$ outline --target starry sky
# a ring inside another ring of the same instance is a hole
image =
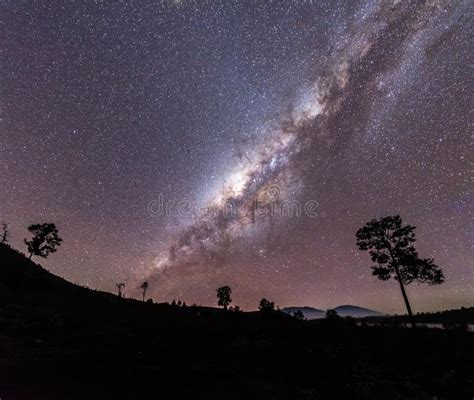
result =
[[[422,257],[432,256],[444,269],[447,283],[433,287],[414,284],[407,287],[415,312],[474,305],[474,254],[472,246],[472,164],[474,71],[473,50],[473,2],[461,1],[226,1],[3,1],[0,5],[0,219],[10,224],[13,245],[23,251],[29,223],[55,222],[64,241],[59,251],[41,262],[49,270],[81,285],[113,292],[117,282],[126,282],[125,295],[140,298],[140,282],[149,281],[149,293],[157,302],[178,299],[204,305],[215,304],[215,288],[224,284],[232,286],[234,303],[245,309],[255,309],[263,296],[282,306],[306,305],[324,309],[350,303],[387,312],[404,312],[397,282],[381,282],[371,275],[369,256],[355,247],[355,231],[371,218],[399,214],[405,222],[417,226],[417,247]]]

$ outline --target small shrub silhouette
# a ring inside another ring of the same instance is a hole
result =
[[[326,316],[325,314],[326,319],[331,320],[340,320],[341,318],[337,312],[336,310],[332,309],[328,309],[326,312]]]
[[[302,311],[300,310],[298,310],[293,313],[293,317],[299,320],[304,320],[306,319]]]
[[[260,301],[259,306],[259,310],[262,312],[266,312],[273,311],[275,310],[275,306],[274,302],[272,302],[265,298],[262,298]]]

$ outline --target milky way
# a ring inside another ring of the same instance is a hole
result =
[[[65,238],[64,247],[48,261],[49,269],[87,285],[113,291],[115,282],[124,281],[129,296],[137,296],[140,282],[149,280],[151,294],[158,301],[180,298],[190,303],[214,304],[215,287],[226,283],[233,287],[236,303],[252,309],[261,297],[269,297],[282,305],[305,304],[323,308],[350,303],[392,311],[403,310],[395,285],[378,281],[370,275],[369,260],[355,249],[354,231],[372,217],[398,213],[408,222],[418,226],[419,251],[446,268],[447,284],[437,288],[414,287],[410,293],[421,311],[472,304],[474,276],[469,236],[472,202],[469,169],[472,134],[472,5],[467,1],[285,3],[283,4],[195,3],[69,5],[64,7],[7,3],[0,8],[8,33],[2,41],[2,123],[0,152],[2,164],[1,218],[11,223],[18,244],[25,224],[44,218],[56,221]]]

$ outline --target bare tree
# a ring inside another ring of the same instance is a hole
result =
[[[143,301],[145,301],[145,297],[147,289],[148,289],[149,285],[147,281],[143,282],[140,286],[140,287],[143,291]]]
[[[116,286],[118,290],[118,297],[121,298],[123,297],[123,293],[122,290],[125,286],[125,284],[123,283],[117,283]]]

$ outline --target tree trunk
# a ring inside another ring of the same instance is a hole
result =
[[[31,252],[29,258],[30,261],[32,258],[33,252]]]
[[[416,326],[413,316],[411,308],[401,277],[397,266],[395,269],[400,287],[403,297],[412,327],[413,328],[417,327]]]
[[[388,241],[389,240],[385,240],[385,242],[389,251],[392,262],[392,264],[394,267],[398,280],[403,297],[409,317],[410,322],[412,326],[412,329],[416,327],[411,308],[406,292],[404,286],[403,282],[398,266],[398,261],[394,255],[394,252],[392,251],[392,247]]]

